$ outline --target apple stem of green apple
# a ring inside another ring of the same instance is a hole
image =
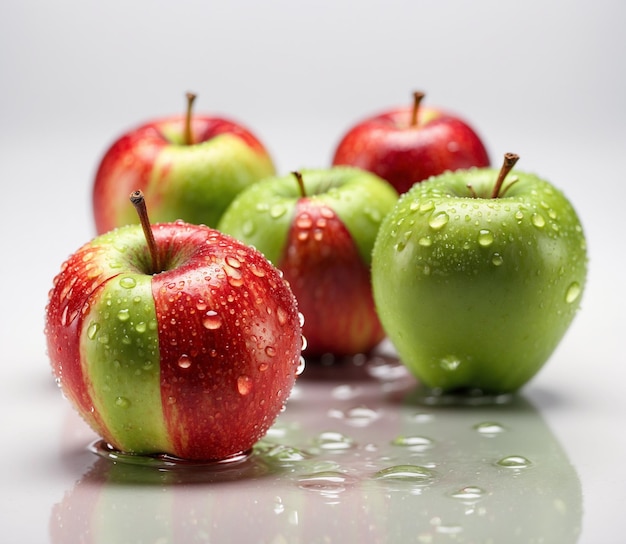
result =
[[[502,166],[499,172],[498,177],[492,191],[491,198],[498,198],[503,195],[501,195],[502,186],[504,182],[506,177],[512,169],[519,159],[519,155],[512,153],[505,153]]]
[[[184,131],[184,145],[193,145],[193,137],[191,128],[191,124],[193,107],[194,102],[196,98],[196,94],[189,92],[186,93],[187,105],[185,122]]]
[[[144,196],[142,190],[137,190],[130,194],[130,200],[137,212],[145,235],[151,260],[152,273],[157,273],[162,271],[159,256],[155,239],[152,229],[148,214]]]
[[[300,171],[293,171],[292,173],[296,179],[300,192],[301,197],[305,199],[307,195],[303,180],[303,177]]]
[[[420,91],[415,91],[413,94],[413,105],[410,123],[410,126],[415,127],[418,123],[418,117],[420,104],[425,95],[426,94]]]

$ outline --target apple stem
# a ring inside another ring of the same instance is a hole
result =
[[[307,196],[306,191],[303,180],[303,177],[300,171],[293,171],[292,173],[295,177],[299,187],[301,197],[304,198]]]
[[[417,126],[418,120],[418,116],[420,104],[425,95],[426,94],[420,91],[415,91],[413,94],[413,106],[411,115],[410,126],[414,127]]]
[[[145,235],[151,259],[152,271],[155,273],[161,272],[160,261],[155,239],[150,222],[147,211],[144,194],[141,190],[137,190],[130,194],[130,200],[137,212]]]
[[[505,178],[512,169],[516,163],[519,159],[519,155],[512,153],[505,153],[503,163],[498,175],[498,177],[492,191],[491,198],[498,198],[500,194]]]
[[[186,93],[187,105],[185,122],[184,131],[184,145],[193,145],[193,137],[191,127],[193,105],[196,98],[196,94],[189,92]]]

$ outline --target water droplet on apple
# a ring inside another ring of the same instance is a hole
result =
[[[87,335],[90,340],[94,340],[100,328],[99,324],[95,322],[94,322],[89,325],[89,326],[87,330]]]
[[[265,362],[261,362],[258,368],[258,369],[260,372],[264,372],[269,368],[269,364]]]
[[[307,347],[308,343],[308,342],[305,336],[303,335],[301,335],[301,351],[305,351]]]
[[[296,218],[296,226],[301,229],[308,229],[312,227],[313,223],[311,217],[307,214],[303,214]]]
[[[430,247],[432,244],[432,239],[428,236],[424,236],[426,237],[422,237],[418,240],[418,244],[423,247]]]
[[[581,293],[581,285],[577,282],[572,282],[569,286],[566,292],[565,301],[570,304],[576,301],[579,297]]]
[[[486,493],[482,488],[474,486],[466,486],[454,492],[450,495],[453,498],[458,499],[462,501],[469,501],[471,502],[476,501],[484,497]]]
[[[136,285],[136,281],[133,277],[125,276],[120,279],[119,284],[122,288],[129,289],[133,289]]]
[[[477,424],[473,427],[478,433],[484,436],[489,436],[489,437],[498,435],[506,431],[505,427],[498,423],[494,422],[482,422]]]
[[[274,357],[276,354],[276,349],[272,346],[266,346],[264,352],[265,350],[265,354],[269,357]]]
[[[421,485],[429,485],[435,478],[435,473],[429,469],[425,467],[417,465],[397,465],[395,466],[391,466],[378,471],[374,475],[374,479],[378,480],[389,481],[402,482]]]
[[[249,376],[243,375],[238,377],[237,382],[237,389],[240,395],[245,396],[249,394],[252,389],[253,383]]]
[[[449,220],[449,216],[446,212],[442,211],[435,214],[430,217],[428,221],[429,226],[434,230],[439,230],[443,228],[447,224]]]
[[[276,313],[278,321],[280,325],[285,325],[286,322],[288,317],[287,313],[283,308],[279,306]]]
[[[129,320],[130,318],[130,313],[129,309],[122,309],[118,311],[117,316],[118,320],[124,322]]]
[[[120,396],[118,397],[117,397],[115,401],[115,405],[120,408],[126,409],[126,408],[130,407],[131,403],[127,398]]]
[[[255,230],[255,225],[253,221],[249,220],[243,223],[242,227],[242,231],[245,236],[249,236],[253,234]]]
[[[186,354],[182,354],[179,358],[177,362],[178,366],[183,369],[187,369],[191,367],[192,362],[191,358],[187,355]]]
[[[232,256],[227,256],[225,259],[226,263],[231,267],[237,269],[241,267],[241,262],[236,257]]]
[[[497,461],[497,465],[505,468],[518,469],[522,469],[530,467],[532,464],[528,459],[522,456],[518,455],[512,455],[503,458]]]
[[[286,213],[286,209],[284,205],[280,204],[274,204],[270,209],[270,213],[269,211],[270,217],[271,217],[275,219],[279,218],[285,214]]]
[[[215,311],[211,310],[205,314],[202,319],[202,323],[205,328],[209,330],[215,330],[220,328],[222,324],[222,319]]]
[[[478,236],[478,244],[482,247],[487,247],[493,244],[494,240],[494,235],[490,230],[486,229],[480,229]]]
[[[135,330],[139,333],[142,333],[146,331],[147,330],[147,326],[145,322],[140,322],[135,326]]]
[[[435,206],[434,202],[432,200],[428,201],[419,203],[418,209],[420,213],[424,214],[433,210]]]
[[[301,328],[304,326],[305,319],[304,315],[300,312],[298,314],[299,324]]]
[[[538,228],[543,228],[545,225],[545,219],[542,215],[538,213],[534,213],[531,217],[531,221],[534,226]]]
[[[492,256],[492,264],[495,266],[501,266],[503,263],[503,257],[498,253],[494,253]]]
[[[399,436],[392,440],[391,444],[395,446],[405,447],[415,451],[421,452],[427,450],[433,446],[433,441],[429,438],[422,436]]]
[[[305,360],[303,356],[300,356],[298,365],[296,369],[296,376],[300,376],[304,371],[306,366],[306,364]]]
[[[452,355],[444,357],[440,362],[441,369],[452,372],[458,369],[461,364],[461,360],[455,356]]]

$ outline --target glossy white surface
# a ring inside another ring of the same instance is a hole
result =
[[[624,541],[626,500],[625,361],[621,339],[626,321],[623,269],[623,203],[626,198],[620,163],[626,149],[623,58],[625,6],[617,0],[584,3],[506,2],[340,2],[307,4],[235,2],[200,7],[193,2],[111,2],[95,5],[74,0],[52,3],[7,1],[0,7],[0,177],[3,189],[0,217],[3,238],[0,392],[3,480],[0,489],[0,524],[6,542],[421,542],[569,542],[618,544]],[[246,122],[269,144],[281,170],[325,164],[340,133],[361,115],[404,101],[415,86],[425,87],[432,101],[462,113],[478,127],[495,159],[507,150],[521,154],[519,167],[539,173],[564,190],[579,212],[589,241],[590,271],[581,311],[551,360],[514,403],[487,407],[434,406],[416,401],[413,382],[399,371],[395,378],[364,365],[319,373],[308,368],[273,432],[246,463],[219,473],[160,472],[104,460],[86,449],[95,438],[62,399],[50,376],[42,331],[46,294],[63,259],[93,235],[89,205],[91,176],[104,147],[126,126],[178,109],[187,88],[199,92],[198,110],[225,112]],[[406,464],[423,467],[431,472],[411,472],[400,482],[379,471]],[[510,455],[526,457],[532,465],[516,469],[493,464]],[[494,422],[507,429],[498,434],[479,433],[476,424]],[[269,448],[268,441],[298,449],[285,451]],[[412,446],[392,443],[400,437],[414,438]],[[451,496],[466,487],[465,498]]]

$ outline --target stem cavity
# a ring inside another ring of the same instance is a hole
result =
[[[420,104],[425,95],[426,94],[420,91],[415,91],[413,94],[413,106],[411,115],[410,126],[413,127],[417,126],[418,121],[418,117]]]
[[[183,141],[185,145],[193,145],[193,136],[191,127],[193,107],[194,102],[196,98],[196,94],[189,92],[186,93],[187,105],[185,123],[184,128]]]
[[[519,159],[519,155],[512,153],[505,153],[503,163],[499,172],[498,177],[492,191],[491,198],[498,198],[504,194],[508,188],[508,186],[502,194],[501,193],[502,187],[506,177],[513,168]]]
[[[151,259],[152,273],[155,274],[162,271],[161,265],[154,235],[152,230],[147,211],[144,194],[141,190],[137,190],[130,194],[130,200],[137,212],[145,235]]]

